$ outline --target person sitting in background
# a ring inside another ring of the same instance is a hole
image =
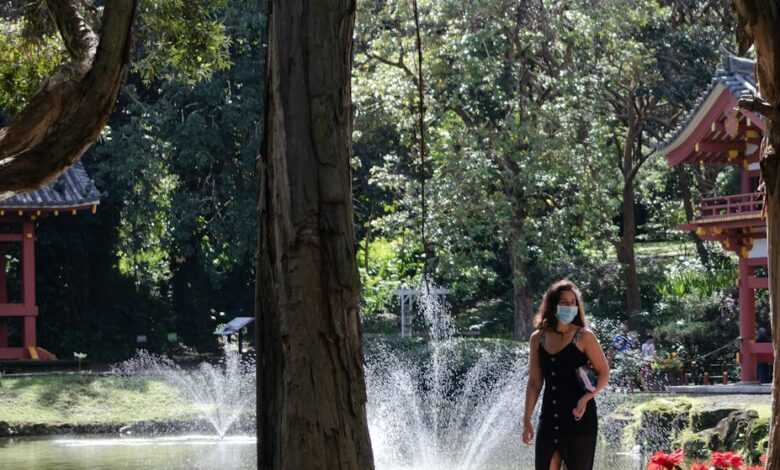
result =
[[[614,337],[608,351],[607,356],[608,362],[611,368],[614,359],[617,353],[625,353],[636,347],[635,333],[629,331],[629,327],[628,322],[622,322],[621,331]]]
[[[655,361],[656,353],[653,336],[649,336],[641,346],[642,365],[640,373],[640,379],[643,390],[649,390],[651,385],[650,381],[652,374],[652,363]]]
[[[656,351],[654,343],[654,338],[650,335],[642,345],[641,350],[642,358],[644,362],[649,363],[653,362],[655,359]]]

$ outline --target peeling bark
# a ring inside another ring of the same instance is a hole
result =
[[[367,424],[359,302],[359,288],[352,206],[350,164],[352,123],[350,86],[355,0],[274,0],[269,20],[268,92],[266,113],[265,150],[258,162],[259,183],[256,315],[258,322],[258,436],[262,447],[257,467],[269,470],[372,470],[373,460]]]
[[[48,0],[47,5],[71,58],[70,62],[64,64],[46,81],[24,109],[8,125],[0,130],[0,201],[17,193],[37,189],[54,179],[79,159],[94,142],[107,122],[126,74],[130,56],[131,32],[138,0],[113,0],[105,7],[100,35],[95,34],[91,13],[80,0]]]
[[[738,18],[738,39],[740,48],[744,53],[752,42],[756,49],[757,60],[756,69],[760,93],[764,102],[747,106],[759,105],[767,119],[767,131],[762,144],[761,171],[766,193],[769,287],[770,307],[774,354],[773,410],[770,428],[767,468],[771,470],[780,470],[780,372],[780,300],[780,156],[777,152],[780,147],[780,3],[776,0],[734,0]]]

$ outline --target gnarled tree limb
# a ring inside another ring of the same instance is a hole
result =
[[[774,115],[774,109],[768,102],[758,97],[750,95],[741,96],[738,102],[738,108],[744,109],[770,118]]]
[[[94,142],[110,116],[126,73],[130,53],[131,31],[138,0],[110,0],[105,8],[99,38],[88,19],[89,14],[82,0],[49,0],[47,3],[72,60],[62,66],[50,77],[22,111],[5,127],[0,129],[0,200],[21,192],[37,189],[58,176],[78,159]]]

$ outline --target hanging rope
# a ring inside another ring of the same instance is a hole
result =
[[[425,226],[427,215],[425,184],[426,177],[425,166],[425,155],[426,151],[425,136],[425,123],[424,86],[422,71],[422,65],[423,61],[422,48],[417,0],[411,0],[415,24],[417,57],[417,77],[418,99],[418,127],[419,131],[418,136],[419,140],[418,145],[420,164],[419,174],[421,190],[421,226],[420,233],[423,251],[423,283],[427,294],[429,290],[428,275],[429,266],[428,247]]]

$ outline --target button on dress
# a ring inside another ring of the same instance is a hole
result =
[[[575,345],[581,335],[582,327],[575,334],[571,342],[556,354],[550,354],[544,347],[544,331],[540,338],[540,364],[544,378],[545,386],[535,448],[535,470],[549,470],[549,465],[555,451],[559,451],[562,460],[568,470],[592,470],[597,439],[598,427],[598,420],[595,400],[589,400],[585,413],[579,421],[574,419],[573,411],[576,407],[579,400],[585,393],[576,376],[576,369],[588,363],[587,355]]]

